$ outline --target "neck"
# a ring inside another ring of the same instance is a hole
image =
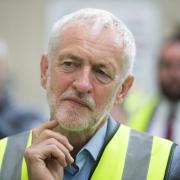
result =
[[[62,128],[60,125],[53,130],[57,132],[58,132],[63,135],[67,137],[71,145],[74,147],[72,153],[71,153],[74,158],[75,158],[75,157],[79,151],[88,141],[96,132],[105,122],[104,120],[101,124],[99,124],[95,127],[88,129],[80,131],[72,131]]]

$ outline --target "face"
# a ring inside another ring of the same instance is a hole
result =
[[[48,58],[46,55],[42,56],[41,65],[41,82],[47,91],[47,95],[51,111],[51,118],[57,119],[61,127],[69,131],[84,131],[92,129],[97,129],[105,120],[114,103],[121,100],[126,93],[131,83],[124,83],[123,88],[120,82],[121,78],[120,73],[122,48],[121,44],[117,44],[116,33],[112,30],[103,28],[95,25],[88,25],[80,22],[78,23],[69,25],[61,34],[59,38],[59,42],[53,52],[53,56]],[[51,62],[48,65],[47,61]]]
[[[172,101],[179,101],[180,99],[180,42],[175,42],[168,44],[164,49],[162,55],[159,66],[159,82],[160,88],[163,94]]]

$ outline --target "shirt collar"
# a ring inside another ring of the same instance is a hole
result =
[[[108,121],[107,120],[104,124],[92,137],[84,146],[80,151],[77,156],[77,158],[79,154],[83,151],[88,151],[91,156],[92,156],[94,160],[96,160],[101,149],[104,144],[105,139],[106,135]]]

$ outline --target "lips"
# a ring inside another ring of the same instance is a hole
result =
[[[75,98],[70,97],[72,98],[67,98],[63,99],[63,101],[67,101],[74,104],[79,106],[88,108],[88,109],[92,110],[92,108],[89,104],[89,103],[86,102],[86,101]]]

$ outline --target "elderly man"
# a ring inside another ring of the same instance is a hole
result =
[[[0,141],[1,153],[1,175],[0,179],[5,180],[11,179],[16,180],[22,179],[37,180],[54,180],[65,179],[84,180],[88,179],[101,180],[116,180],[114,179],[135,180],[161,180],[165,177],[169,180],[179,176],[179,147],[170,141],[140,133],[122,125],[119,126],[109,115],[112,106],[117,103],[121,103],[128,90],[131,86],[133,82],[133,76],[130,74],[135,54],[135,46],[133,36],[122,22],[108,12],[102,10],[92,9],[83,9],[72,14],[66,16],[55,24],[50,39],[48,53],[43,54],[41,61],[41,84],[46,89],[51,113],[51,120],[40,127],[24,133],[4,139]],[[25,160],[21,160],[24,152]]]

